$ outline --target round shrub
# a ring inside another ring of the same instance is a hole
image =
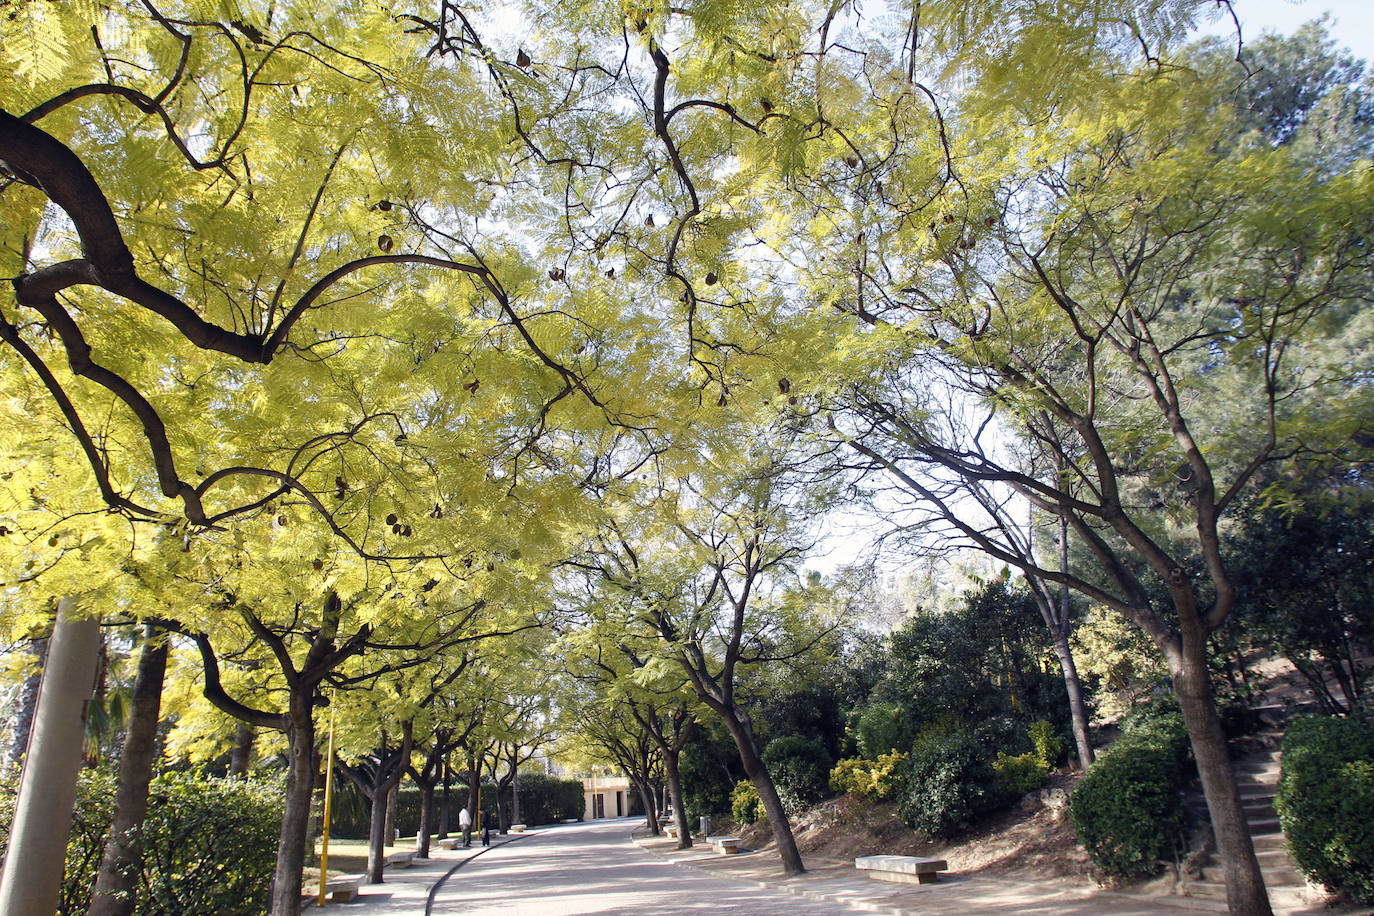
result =
[[[828,775],[833,762],[829,754],[817,739],[795,735],[775,739],[768,744],[762,756],[764,762],[780,793],[802,804],[814,803],[825,797],[828,789]]]
[[[854,726],[855,741],[860,755],[870,760],[875,760],[881,755],[910,745],[912,738],[910,726],[899,705],[878,703],[865,707],[859,714]]]
[[[831,771],[830,786],[835,792],[849,792],[872,801],[888,800],[894,797],[904,784],[906,753],[894,752],[880,755],[875,762],[861,758],[851,758],[839,761]]]
[[[1098,869],[1107,876],[1123,880],[1152,874],[1182,846],[1187,823],[1181,794],[1190,772],[1187,734],[1180,714],[1171,713],[1145,719],[1128,731],[1091,766],[1070,797],[1070,815],[1079,840]]]
[[[1011,800],[981,744],[970,731],[955,731],[921,740],[913,748],[907,766],[905,789],[899,795],[899,812],[904,822],[928,839],[946,839],[966,830],[980,815],[1005,805]]]
[[[993,766],[1005,791],[1010,795],[1018,797],[1023,796],[1041,787],[1044,783],[1048,774],[1048,767],[1035,752],[1010,757],[999,752]]]
[[[159,774],[151,783],[148,813],[143,826],[144,858],[137,877],[135,914],[212,913],[222,916],[256,916],[266,910],[275,863],[282,809],[282,785],[274,780],[217,779],[180,773]],[[113,811],[115,780],[111,773],[85,770],[80,777],[58,914],[84,913],[88,907]],[[16,785],[0,785],[0,855],[7,840]]]
[[[1289,726],[1282,745],[1282,771],[1275,805],[1292,854],[1300,868],[1312,879],[1360,904],[1374,904],[1374,773],[1374,726],[1357,720],[1326,718],[1297,719]]]
[[[731,811],[732,818],[739,824],[749,824],[766,818],[766,812],[759,794],[752,782],[745,780],[736,784],[730,793]]]

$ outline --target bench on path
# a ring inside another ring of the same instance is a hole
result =
[[[398,852],[387,856],[384,863],[385,867],[406,868],[411,866],[415,857],[415,852]]]
[[[461,837],[449,837],[437,841],[440,849],[451,850],[458,848],[461,844]]]
[[[512,824],[508,830],[512,833],[524,833],[528,829],[526,824],[521,823],[519,824]]]
[[[667,824],[664,829],[667,835],[672,838],[677,838],[678,834],[678,828],[676,824]]]
[[[948,869],[947,862],[941,859],[892,855],[874,855],[855,858],[855,869],[867,871],[870,878],[901,883],[915,883],[922,884],[935,883],[938,879],[938,873]]]
[[[366,876],[361,874],[353,875],[344,874],[328,879],[325,885],[325,892],[331,902],[350,902],[356,900]],[[302,909],[315,906],[318,900],[318,893],[311,893],[302,897]]]
[[[707,842],[711,844],[717,853],[722,854],[738,854],[740,841],[737,837],[723,836],[709,836],[705,838]]]

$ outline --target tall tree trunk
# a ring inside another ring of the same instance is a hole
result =
[[[61,599],[34,717],[33,731],[26,753],[0,880],[0,912],[8,916],[51,916],[58,909],[67,844],[75,801],[87,709],[94,691],[97,659],[102,636],[98,619],[81,617],[74,598]]]
[[[450,830],[450,824],[451,804],[450,791],[452,771],[446,756],[442,764],[442,792],[438,820],[437,839],[446,839]]]
[[[1184,636],[1181,651],[1166,653],[1173,682],[1190,738],[1225,875],[1229,911],[1238,916],[1272,916],[1270,906],[1232,770],[1227,744],[1210,685],[1205,639]]]
[[[127,916],[134,911],[138,866],[142,856],[142,827],[147,809],[149,788],[157,757],[157,732],[168,653],[168,641],[151,623],[145,626],[122,754],[112,822],[87,916]]]
[[[310,825],[315,776],[318,768],[315,740],[311,691],[292,691],[286,729],[288,761],[285,804],[272,887],[270,916],[298,916],[307,840]]]
[[[385,837],[387,845],[395,845],[398,840],[397,808],[399,797],[399,780],[386,791],[385,820]]]
[[[377,884],[384,882],[384,848],[387,835],[386,812],[390,790],[389,786],[383,785],[375,788],[370,799],[370,813],[367,870],[369,883]]]
[[[659,823],[653,790],[646,779],[632,779],[645,811],[647,825],[652,836],[660,836],[662,832]]]
[[[1071,720],[1071,725],[1080,767],[1085,770],[1095,761],[1095,753],[1091,744],[1089,718],[1081,680],[1070,648],[1067,627],[1054,626],[1052,630],[1053,648],[1060,667],[1068,698]]]
[[[255,728],[247,723],[239,722],[236,727],[234,742],[231,752],[228,771],[228,775],[238,777],[246,777],[252,764],[256,734]]]
[[[481,784],[481,776],[479,763],[475,755],[469,753],[467,796],[468,800],[467,805],[472,821],[473,829],[479,830],[485,826],[481,821],[481,815],[483,811],[480,794]]]
[[[13,766],[19,765],[24,755],[28,745],[38,701],[43,671],[46,664],[49,642],[49,637],[44,636],[30,640],[28,652],[36,660],[36,668],[25,680],[18,697],[18,706],[13,734],[6,758],[8,763]]]
[[[805,870],[789,821],[775,785],[762,759],[750,724],[745,713],[727,708],[721,712],[722,718],[735,743],[743,768],[761,797],[774,837],[785,873],[790,876],[803,874]]]
[[[432,829],[435,787],[432,782],[420,783],[420,805],[419,824],[417,832],[416,858],[426,859],[429,857],[430,843],[430,836]]]
[[[677,849],[691,848],[693,844],[683,797],[679,764],[679,752],[674,748],[669,748],[663,753],[667,780],[667,789],[670,795],[674,821],[677,825],[678,839]]]

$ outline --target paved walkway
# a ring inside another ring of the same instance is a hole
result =
[[[848,913],[879,913],[897,916],[997,916],[1016,914],[1071,916],[1183,916],[1190,912],[1225,912],[1225,906],[1212,901],[1113,893],[1090,887],[1067,887],[952,874],[933,885],[910,886],[878,881],[857,875],[850,862],[809,859],[807,875],[784,878],[775,855],[749,852],[725,857],[706,849],[677,850],[675,841],[645,836],[631,843],[630,832],[643,823],[638,817],[545,828],[506,838],[492,848],[437,851],[429,862],[388,873],[385,885],[365,886],[358,900],[317,910],[323,916],[457,916],[641,916],[646,913],[680,916],[733,911],[754,916],[837,916]],[[1321,913],[1320,908],[1290,912]]]

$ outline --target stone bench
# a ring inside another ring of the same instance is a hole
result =
[[[324,890],[332,902],[350,902],[356,900],[366,876],[358,873],[358,875],[339,875],[327,880]],[[311,895],[307,900],[309,905],[317,903],[317,895]]]
[[[855,869],[867,871],[870,878],[901,883],[912,883],[925,884],[937,882],[939,872],[947,870],[947,862],[940,859],[892,855],[874,855],[855,858]]]
[[[398,852],[387,856],[384,863],[385,867],[403,868],[407,868],[411,866],[415,857],[415,852]]]
[[[509,832],[514,833],[524,833],[528,829],[526,824],[521,823],[519,824],[512,824],[509,829]]]
[[[453,850],[459,847],[462,841],[460,837],[448,837],[443,839],[438,840],[438,846],[442,849],[449,850]]]
[[[667,835],[672,838],[678,838],[678,828],[676,824],[669,824],[664,828]]]
[[[740,841],[737,837],[723,836],[709,836],[705,838],[707,842],[711,844],[717,853],[722,854],[738,854]]]

